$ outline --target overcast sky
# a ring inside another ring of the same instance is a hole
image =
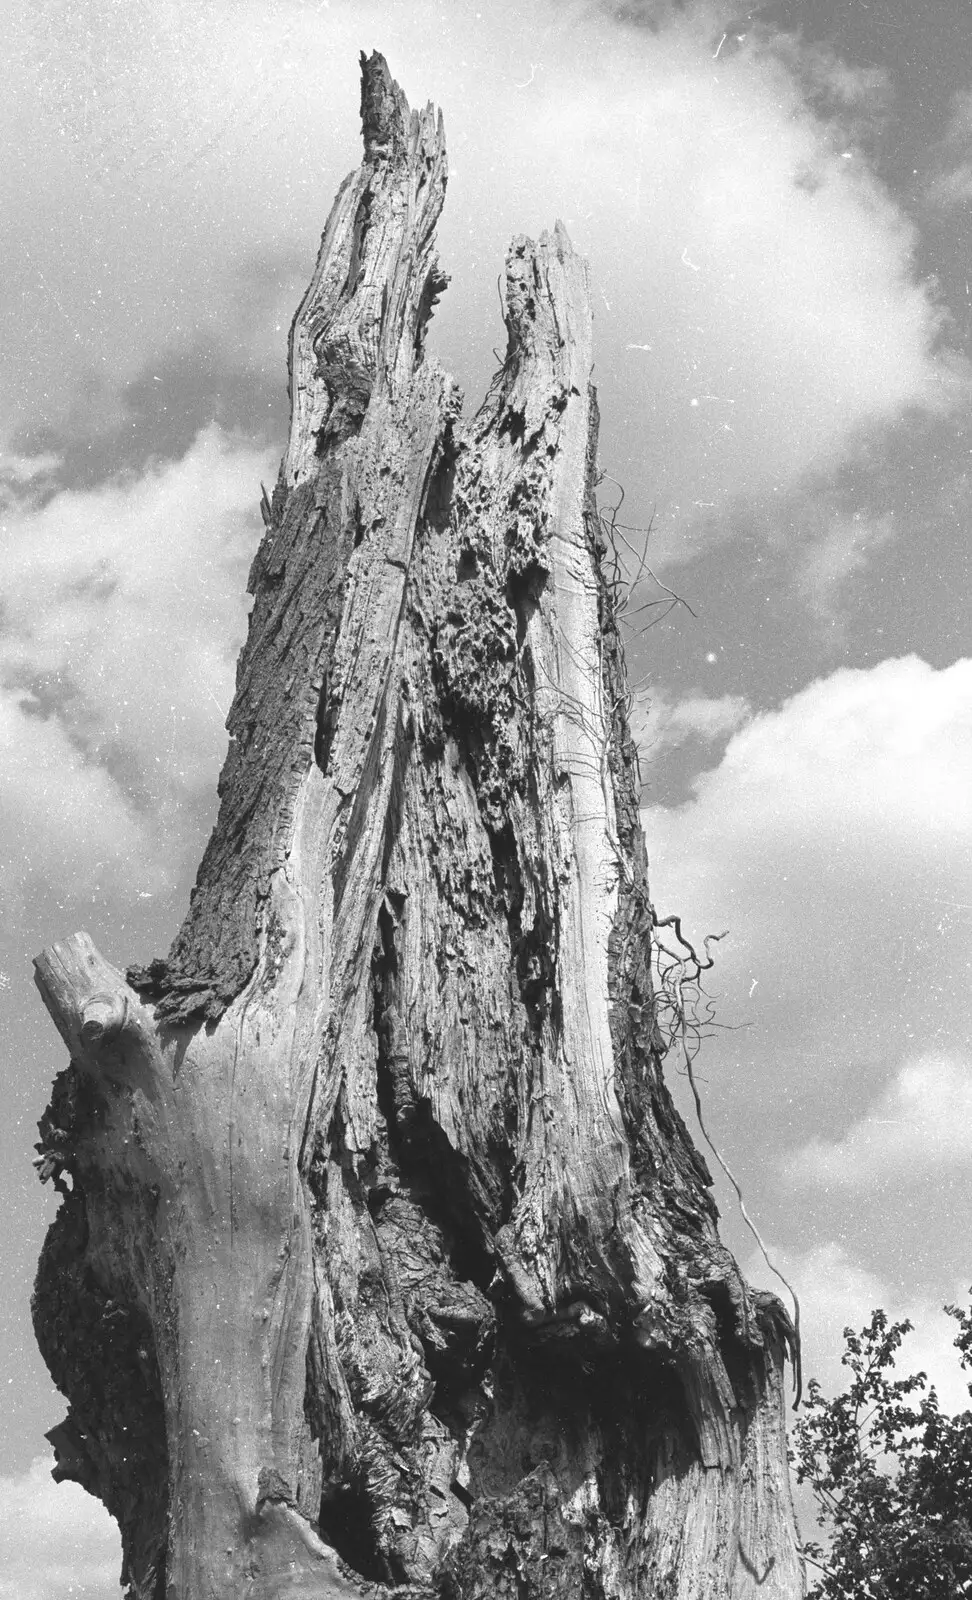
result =
[[[7,0],[3,98],[0,444],[0,895],[5,1117],[0,1132],[0,1356],[6,1377],[0,1421],[0,1600],[110,1600],[118,1543],[93,1501],[47,1480],[45,1433],[64,1413],[32,1342],[28,1289],[52,1203],[30,1169],[35,1127],[64,1052],[32,988],[30,957],[82,925],[117,966],[164,952],[178,924],[212,819],[262,482],[272,483],[285,437],[285,337],[338,182],[359,160],[357,52],[379,47],[413,102],[443,106],[452,167],[439,251],[452,278],[429,341],[477,405],[504,341],[496,285],[509,235],[564,223],[592,268],[605,499],[623,483],[627,523],[652,526],[652,570],[694,610],[638,612],[628,649],[646,783],[644,816],[658,913],[677,911],[696,937],[727,929],[710,982],[720,1025],[698,1059],[709,1126],[746,1190],[749,1209],[803,1300],[807,1369],[831,1387],[839,1378],[840,1331],[879,1305],[919,1325],[905,1353],[933,1373],[950,1407],[965,1400],[941,1303],[968,1295],[972,1226],[972,642],[969,637],[972,12],[966,0],[805,0],[737,12],[718,5],[499,0]],[[725,1233],[756,1280],[771,1285],[720,1183]]]

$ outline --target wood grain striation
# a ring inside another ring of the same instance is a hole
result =
[[[37,958],[37,984],[71,1055],[41,1126],[38,1166],[64,1196],[41,1258],[33,1306],[39,1342],[71,1411],[52,1436],[59,1469],[102,1498],[122,1526],[127,1591],[138,1600],[353,1595],[371,1587],[451,1599],[794,1600],[804,1589],[787,1475],[782,1383],[790,1326],[778,1301],[750,1290],[719,1238],[709,1175],[668,1095],[651,978],[652,915],[623,661],[594,495],[598,423],[588,273],[563,230],[513,241],[506,260],[506,356],[477,415],[464,422],[457,386],[425,353],[425,328],[446,281],[433,254],[447,171],[442,118],[411,111],[381,56],[362,58],[363,165],[341,184],[289,342],[291,432],[249,582],[255,600],[238,672],[217,823],[169,956],[122,975],[79,933]]]

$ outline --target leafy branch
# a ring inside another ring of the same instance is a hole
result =
[[[972,1411],[944,1417],[924,1371],[901,1378],[891,1377],[903,1339],[913,1329],[910,1321],[890,1322],[884,1310],[875,1310],[861,1333],[845,1328],[843,1364],[852,1374],[847,1390],[827,1401],[816,1379],[809,1382],[804,1416],[797,1426],[794,1460],[798,1482],[809,1482],[817,1502],[817,1523],[829,1536],[828,1547],[807,1541],[803,1552],[820,1577],[808,1600],[955,1600],[972,1592]],[[944,1309],[961,1327],[955,1342],[964,1368],[972,1368],[972,1314],[950,1305]]]

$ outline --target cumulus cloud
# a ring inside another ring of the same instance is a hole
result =
[[[53,1458],[37,1457],[24,1475],[0,1477],[0,1600],[118,1600],[121,1551],[118,1529],[100,1503],[73,1483],[55,1484],[50,1475]]]
[[[761,858],[766,859],[776,838],[833,851],[840,864],[854,869],[855,846],[860,857],[900,846],[920,855],[930,835],[957,835],[963,846],[972,835],[972,817],[966,800],[972,778],[972,660],[962,660],[939,672],[914,656],[886,661],[871,669],[842,669],[805,687],[776,710],[755,715],[731,740],[719,769],[698,776],[695,799],[672,813],[653,807],[644,819],[655,838],[659,862],[669,859],[668,843],[691,830],[697,856],[704,848],[707,866],[717,844],[725,843],[726,872],[742,864],[729,846],[732,834],[743,828],[749,843],[758,830]]]
[[[1,868],[7,893],[39,876],[68,887],[99,881],[152,894],[182,867],[181,852],[196,830],[195,807],[209,806],[225,744],[223,724],[233,690],[234,660],[245,629],[245,574],[257,538],[259,481],[270,469],[266,457],[209,429],[182,460],[85,491],[63,491],[38,504],[29,496],[5,508],[4,602],[0,614],[0,728],[5,770],[0,816],[7,857]]]
[[[867,670],[842,670],[815,681],[774,710],[756,715],[732,736],[720,764],[696,778],[694,798],[675,808],[652,805],[642,813],[652,866],[653,896],[661,915],[677,909],[692,939],[729,927],[711,978],[721,1020],[746,1029],[713,1037],[704,1050],[715,1110],[724,1105],[731,1077],[736,1137],[753,1153],[786,1135],[795,1144],[808,1116],[821,1138],[837,1139],[881,1090],[890,1060],[962,1051],[967,1044],[968,944],[972,899],[972,660],[937,671],[916,657],[904,657]],[[747,1121],[747,1110],[760,1106],[760,1119]],[[764,1115],[769,1094],[774,1114]]]
[[[55,884],[64,895],[124,883],[149,896],[167,885],[154,828],[135,811],[105,769],[84,759],[61,722],[24,712],[29,702],[15,695],[0,694],[0,753],[3,761],[4,781],[0,805],[0,882],[8,912],[41,881]]]
[[[930,1385],[935,1386],[942,1409],[951,1413],[969,1408],[968,1373],[964,1376],[954,1344],[958,1325],[942,1311],[945,1302],[968,1306],[968,1285],[960,1279],[950,1282],[940,1295],[907,1293],[851,1253],[845,1246],[831,1238],[804,1250],[793,1250],[784,1255],[785,1271],[800,1296],[803,1343],[804,1380],[815,1376],[829,1397],[846,1387],[850,1374],[841,1364],[846,1326],[858,1331],[869,1323],[872,1310],[883,1309],[893,1321],[910,1320],[914,1331],[906,1337],[898,1357],[898,1375],[925,1370]],[[748,1280],[779,1293],[779,1285],[767,1273],[764,1261],[755,1252],[744,1266]]]
[[[850,1191],[864,1189],[887,1178],[906,1184],[920,1181],[947,1168],[972,1164],[972,1063],[956,1055],[925,1054],[902,1065],[876,1101],[835,1141],[813,1139],[780,1161],[788,1177],[800,1182],[833,1185]]]
[[[924,1371],[930,1387],[934,1385],[942,1411],[951,1414],[969,1409],[969,1373],[964,1373],[953,1343],[958,1325],[942,1310],[945,1303],[968,1305],[968,1285],[961,1279],[950,1280],[940,1293],[909,1293],[872,1268],[837,1240],[826,1239],[808,1249],[772,1250],[800,1299],[803,1382],[816,1379],[828,1399],[847,1389],[851,1376],[841,1360],[845,1348],[844,1331],[848,1327],[857,1332],[869,1324],[873,1310],[883,1309],[891,1321],[911,1321],[913,1331],[906,1335],[898,1354],[893,1376],[902,1377]],[[816,1537],[817,1505],[809,1485],[802,1485],[792,1484],[799,1526],[805,1538]],[[783,1292],[756,1251],[743,1263],[747,1280],[779,1295]],[[801,1415],[790,1413],[788,1421],[791,1428]]]
[[[663,8],[652,31],[589,3],[492,4],[332,0],[331,4],[164,0],[148,9],[19,0],[14,9],[4,107],[13,159],[1,175],[12,249],[3,288],[17,308],[8,354],[22,423],[82,426],[77,409],[118,422],[120,386],[166,349],[205,335],[253,371],[282,372],[283,337],[337,181],[358,158],[356,51],[381,47],[415,103],[431,95],[446,108],[453,172],[441,249],[455,280],[437,315],[433,341],[478,391],[500,334],[494,283],[510,233],[549,226],[558,212],[592,262],[598,318],[598,374],[613,453],[633,490],[657,495],[672,523],[695,517],[691,502],[786,485],[841,458],[867,428],[942,405],[952,370],[933,353],[942,328],[933,290],[915,277],[913,229],[863,160],[846,161],[837,107],[858,107],[868,88],[835,58],[814,57],[808,81],[795,69],[793,41],[733,32],[733,49],[714,50],[732,17],[718,4]],[[832,103],[824,115],[814,102],[823,81]],[[254,267],[273,288],[254,299]]]

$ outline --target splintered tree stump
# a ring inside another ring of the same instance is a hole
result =
[[[71,1410],[52,1436],[58,1468],[101,1498],[121,1526],[128,1593],[139,1600],[351,1596],[368,1584],[454,1600],[734,1600],[804,1593],[785,1459],[783,1366],[791,1329],[779,1302],[748,1287],[718,1236],[710,1180],[665,1087],[651,971],[652,917],[622,656],[594,498],[597,421],[587,269],[562,230],[512,242],[506,265],[507,354],[476,417],[463,423],[458,388],[424,352],[426,325],[445,282],[432,249],[447,178],[442,119],[409,108],[380,55],[362,60],[364,164],[341,185],[290,340],[291,433],[249,582],[255,600],[238,672],[219,816],[170,955],[123,976],[81,932],[37,958],[37,984],[71,1055],[41,1125],[39,1167],[64,1196],[42,1254],[33,1303],[37,1338]]]

